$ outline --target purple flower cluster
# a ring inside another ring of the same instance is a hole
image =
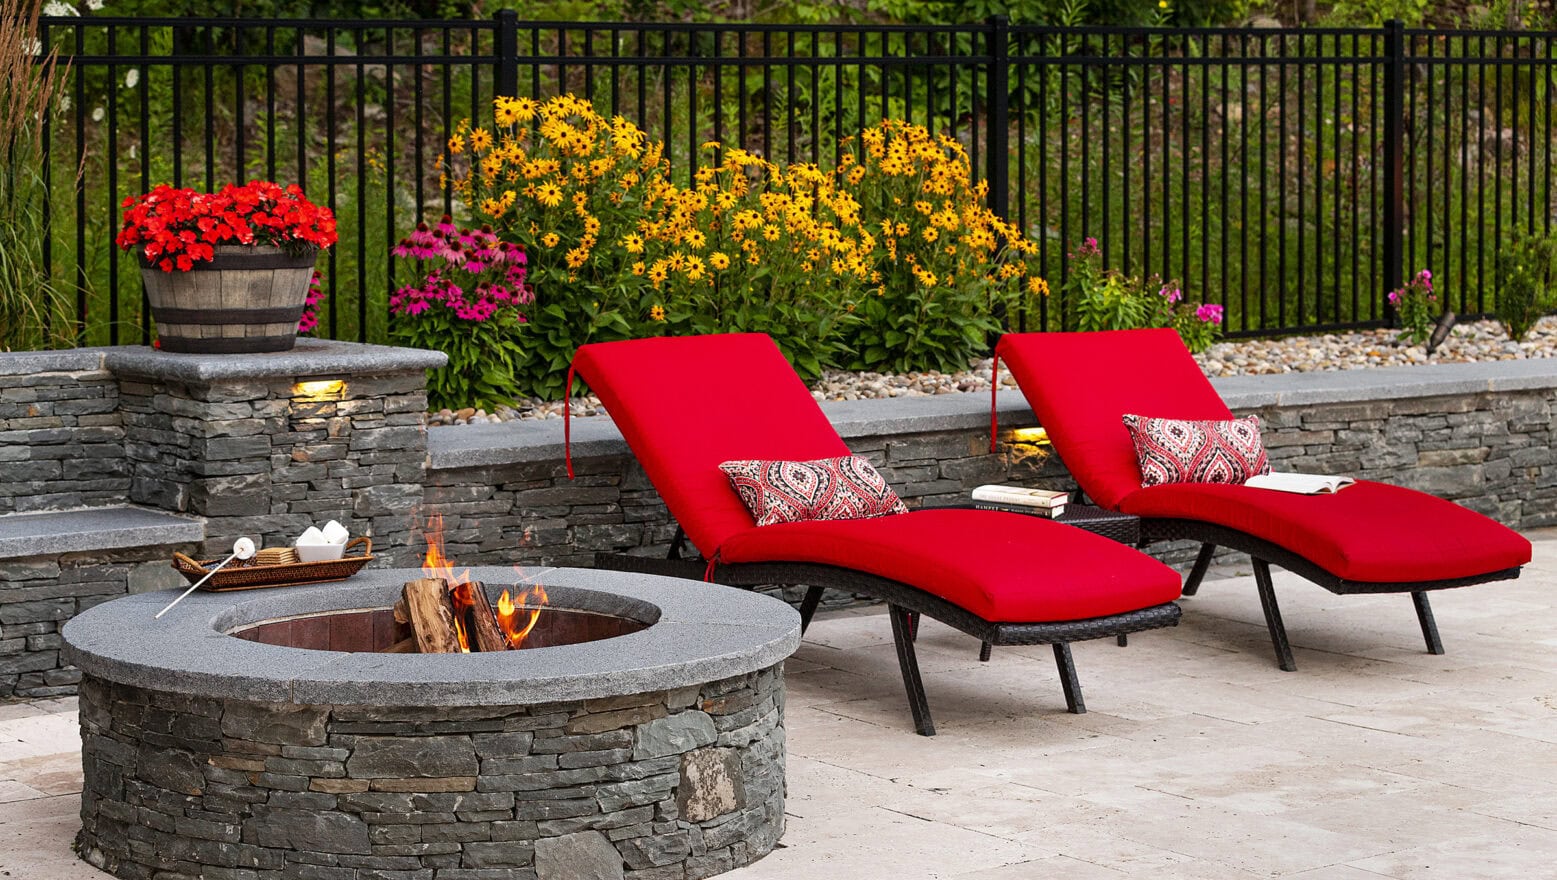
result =
[[[1182,289],[1174,286],[1170,285],[1164,285],[1159,291],[1159,295],[1165,298],[1169,304],[1175,304],[1179,302],[1183,299],[1183,294]]]
[[[1195,317],[1202,322],[1221,325],[1224,315],[1224,307],[1218,304],[1206,303],[1198,307],[1195,313]]]
[[[1075,252],[1068,255],[1071,259],[1086,259],[1100,254],[1100,249],[1098,241],[1095,237],[1086,237],[1082,243]]]
[[[318,306],[328,297],[322,287],[322,275],[316,270],[312,276],[305,302],[305,306],[300,318],[298,330],[298,334],[308,334],[318,327],[319,323]]]
[[[1422,293],[1428,302],[1436,302],[1436,295],[1433,289],[1432,280],[1432,274],[1428,269],[1423,269],[1403,288],[1392,291],[1387,295],[1388,302],[1392,305],[1398,307],[1405,298],[1413,289]]]
[[[446,214],[439,223],[431,227],[424,223],[392,249],[394,256],[422,261],[437,261],[443,264],[431,269],[421,284],[401,286],[390,298],[390,307],[393,315],[418,316],[436,307],[450,309],[460,321],[484,322],[505,309],[515,309],[534,300],[533,290],[526,285],[526,255],[522,248],[501,240],[487,227],[476,230],[458,228]]]

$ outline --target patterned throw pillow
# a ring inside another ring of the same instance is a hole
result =
[[[906,507],[880,474],[864,459],[853,455],[805,462],[756,460],[725,461],[720,466],[759,526],[798,521],[864,519],[908,512]]]
[[[1177,420],[1126,414],[1122,418],[1132,438],[1142,476],[1142,487],[1174,483],[1204,483],[1241,484],[1251,477],[1270,472],[1270,465],[1262,442],[1258,416],[1229,420]]]

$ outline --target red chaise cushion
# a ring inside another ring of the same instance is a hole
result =
[[[1531,544],[1524,537],[1493,520],[1451,502],[1418,491],[1370,481],[1360,481],[1331,495],[1304,495],[1232,485],[1200,484],[1170,484],[1139,489],[1121,502],[1120,511],[1150,518],[1179,518],[1219,524],[1274,543],[1305,558],[1343,579],[1363,582],[1400,583],[1469,577],[1521,566],[1531,561]]]
[[[720,549],[721,563],[792,562],[823,564],[858,570],[919,587],[991,622],[1020,622],[1076,620],[1121,613],[1169,602],[1180,596],[1181,583],[1178,573],[1145,555],[1083,530],[1024,514],[962,509],[931,509],[876,519],[787,523],[749,529],[729,537]]]
[[[1131,331],[1005,334],[996,351],[1012,372],[1059,455],[1086,493],[1105,508],[1116,509],[1123,498],[1142,487],[1142,477],[1132,440],[1120,417],[1128,413],[1187,420],[1231,420],[1232,415],[1172,328]]]
[[[1012,371],[1038,419],[1081,488],[1103,506],[1146,517],[1203,520],[1255,535],[1307,558],[1339,577],[1364,582],[1396,583],[1480,576],[1528,563],[1532,548],[1524,537],[1489,518],[1422,492],[1364,481],[1330,496],[1307,496],[1228,485],[1183,484],[1142,487],[1133,445],[1119,417],[1131,412],[1190,419],[1226,419],[1232,415],[1172,328],[1091,333],[1033,333],[1004,335],[996,350]]]
[[[719,465],[734,458],[803,461],[850,455],[849,450],[770,337],[763,334],[726,334],[693,337],[653,338],[580,346],[573,366],[600,399],[674,517],[696,547],[708,556],[730,535],[753,527],[754,521]]]

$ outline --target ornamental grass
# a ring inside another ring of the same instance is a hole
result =
[[[41,137],[46,119],[59,111],[64,77],[55,50],[45,54],[38,33],[39,3],[22,0],[0,6],[0,81],[7,84],[0,92],[0,224],[0,351],[48,347],[69,343],[74,329],[66,300],[49,268],[43,247],[48,227],[45,216],[46,183],[41,170],[46,166]]]

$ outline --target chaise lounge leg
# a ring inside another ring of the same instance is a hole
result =
[[[802,625],[801,630],[803,634],[809,625],[824,593],[824,588],[817,586],[809,586],[803,599],[799,610]]]
[[[934,736],[935,731],[919,671],[913,641],[909,631],[909,620],[911,612],[893,604],[889,610],[898,657],[916,732],[923,736]]]
[[[1269,564],[1262,559],[1252,558],[1255,577],[1264,614],[1280,669],[1284,671],[1295,671],[1296,667],[1280,613],[1271,577]]]
[[[1182,595],[1187,597],[1196,595],[1203,579],[1207,572],[1217,546],[1210,543],[1203,543],[1200,549],[1195,562],[1183,586]]]
[[[1438,631],[1435,620],[1427,594],[1423,591],[1415,591],[1411,594],[1428,652],[1435,655],[1441,655],[1445,653]]]
[[[1052,645],[1068,709],[1071,713],[1083,715],[1086,711],[1069,644],[1065,642],[1057,642]]]
[[[992,654],[993,643],[985,641],[981,643],[979,658],[980,662],[988,662]]]

